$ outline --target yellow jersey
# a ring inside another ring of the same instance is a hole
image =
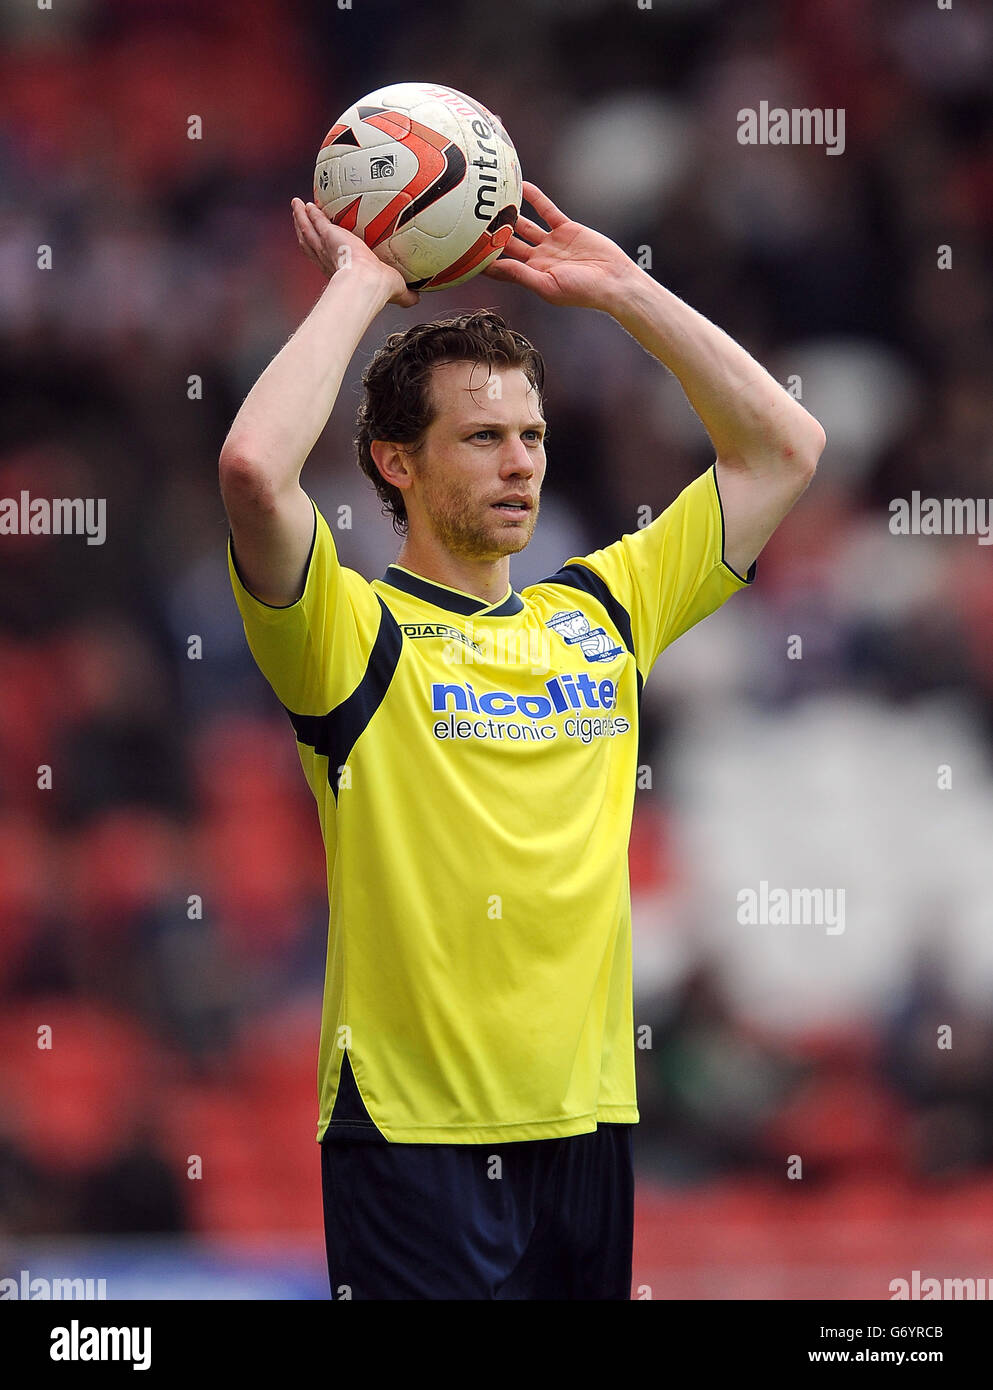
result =
[[[330,918],[319,1063],[319,1138],[336,1136],[402,1143],[481,1143],[561,1137],[593,1131],[599,1122],[636,1123],[628,849],[636,781],[639,709],[644,681],[664,648],[754,579],[755,566],[742,578],[725,563],[723,516],[714,467],[688,485],[653,522],[595,553],[569,559],[557,573],[491,604],[392,564],[372,583],[339,562],[332,532],[318,508],[303,594],[286,608],[261,603],[242,585],[229,536],[229,573],[253,657],[293,724],[303,770],[316,802],[326,849]]]

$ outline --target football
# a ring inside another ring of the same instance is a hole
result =
[[[521,207],[522,183],[517,153],[500,120],[474,99],[451,88],[429,83],[399,83],[374,91],[349,107],[329,130],[317,155],[313,199],[332,221],[362,238],[383,261],[400,271],[409,286],[418,291],[432,291],[465,283],[498,257],[510,238]]]

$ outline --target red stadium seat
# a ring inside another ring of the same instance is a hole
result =
[[[109,1157],[125,1139],[132,1121],[148,1112],[151,1097],[169,1070],[165,1059],[153,1041],[132,1019],[95,1005],[54,998],[6,1009],[0,1029],[0,1051],[8,1061],[5,1087],[18,1119],[18,1138],[36,1160],[48,1166],[79,1170]],[[50,1036],[42,1030],[50,1029],[51,1047],[38,1047]]]

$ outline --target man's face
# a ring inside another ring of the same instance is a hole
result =
[[[473,559],[494,559],[523,550],[531,539],[538,516],[540,490],[546,466],[543,440],[545,428],[537,394],[521,369],[490,369],[483,363],[455,362],[433,368],[430,389],[436,415],[426,434],[421,450],[409,459],[413,483],[404,493],[411,535],[428,527],[451,553]],[[525,502],[523,508],[500,507],[507,498]]]

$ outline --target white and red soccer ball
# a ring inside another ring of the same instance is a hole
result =
[[[399,83],[379,89],[349,107],[329,131],[319,151],[314,176],[314,200],[334,223],[360,236],[384,262],[399,270],[410,287],[421,292],[457,286],[480,272],[500,254],[512,235],[522,200],[521,171],[514,146],[498,118],[473,99],[453,89],[429,83]]]

